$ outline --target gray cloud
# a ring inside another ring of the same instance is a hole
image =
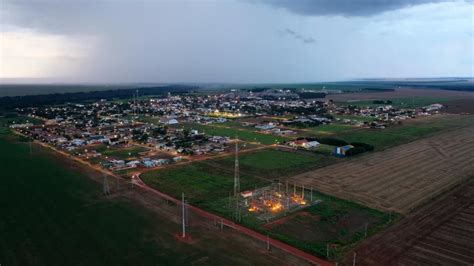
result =
[[[304,36],[301,34],[291,29],[287,28],[285,30],[281,31],[282,34],[293,37],[294,38],[303,42],[303,43],[310,44],[314,43],[317,41],[312,37]]]
[[[399,9],[406,7],[411,6],[429,3],[450,2],[454,0],[261,0],[261,2],[279,8],[283,8],[295,13],[303,15],[314,16],[340,15],[347,16],[369,16],[374,15],[388,11]],[[466,0],[470,2],[474,0]]]
[[[58,62],[57,68],[78,81],[103,82],[155,81],[166,82],[174,81],[277,82],[294,82],[338,79],[351,77],[404,76],[467,75],[472,72],[472,66],[460,63],[471,55],[472,32],[469,27],[472,20],[471,6],[458,1],[454,4],[441,4],[409,11],[411,15],[408,19],[396,13],[383,15],[379,18],[358,19],[353,16],[366,16],[415,4],[441,1],[375,0],[238,0],[216,1],[116,0],[0,0],[0,32],[19,32],[23,31],[63,37],[80,46],[91,47],[79,61],[64,59]],[[337,15],[352,16],[347,19],[317,18],[304,18],[288,12],[278,12],[277,8],[284,8],[302,15]],[[58,75],[54,68],[44,72],[51,76]],[[441,21],[434,15],[446,16],[453,19]],[[248,1],[268,3],[260,5],[253,4]],[[382,17],[391,20],[380,23]],[[433,33],[431,28],[443,28]],[[387,32],[381,39],[380,32]],[[3,56],[9,55],[1,51]]]

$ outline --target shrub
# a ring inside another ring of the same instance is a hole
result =
[[[364,148],[360,147],[355,147],[350,149],[346,152],[346,156],[352,156],[363,153],[366,151]]]
[[[360,147],[365,149],[365,151],[372,151],[374,150],[374,146],[366,143],[356,142],[351,143],[349,144],[352,145],[355,147]]]
[[[334,138],[321,138],[317,141],[323,144],[335,146],[344,146],[349,144],[346,141]]]

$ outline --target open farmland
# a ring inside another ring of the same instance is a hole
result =
[[[385,231],[369,239],[356,249],[357,257],[357,264],[368,265],[474,265],[474,182],[472,178],[469,183],[463,184],[408,216],[399,223]],[[346,259],[347,265],[352,264],[353,257],[351,252]]]
[[[379,152],[351,159],[343,163],[335,164],[290,178],[292,182],[314,187],[323,192],[362,203],[375,208],[406,213],[443,191],[448,189],[474,172],[474,125],[441,134]]]

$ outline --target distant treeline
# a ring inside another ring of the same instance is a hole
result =
[[[359,91],[366,92],[388,92],[395,91],[395,89],[389,88],[364,88]]]
[[[0,109],[8,109],[38,106],[61,104],[68,102],[76,102],[95,101],[103,99],[111,100],[112,99],[123,99],[132,98],[138,89],[138,96],[159,95],[165,95],[168,93],[177,94],[186,93],[199,88],[194,86],[193,86],[169,85],[171,86],[149,87],[145,87],[126,89],[119,89],[99,91],[64,93],[60,93],[40,95],[12,96],[0,97]]]

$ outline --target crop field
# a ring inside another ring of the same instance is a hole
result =
[[[472,178],[467,184],[463,184],[408,216],[397,224],[387,230],[369,239],[357,248],[357,264],[372,265],[474,265],[474,182]],[[352,254],[347,255],[346,264],[352,264]]]
[[[254,152],[243,154],[239,156],[239,165],[241,173],[262,177],[274,180],[292,175],[327,165],[338,160],[337,158],[320,154],[306,152],[284,151],[270,148]],[[234,163],[234,157],[231,156],[221,159],[205,161],[203,163],[207,164],[211,167],[217,167],[233,171]]]
[[[0,264],[5,265],[171,265],[208,264],[220,265],[225,264],[237,265],[246,263],[250,256],[257,265],[274,265],[280,263],[306,265],[306,263],[278,250],[266,251],[264,243],[249,238],[234,230],[221,230],[208,222],[204,223],[191,212],[188,233],[192,238],[190,242],[181,240],[177,235],[180,231],[180,208],[141,191],[130,190],[110,197],[101,196],[101,185],[93,180],[101,180],[102,175],[76,164],[70,164],[58,155],[49,150],[33,145],[32,156],[28,145],[23,142],[17,142],[18,138],[0,126],[0,166],[2,170],[0,190],[0,202],[2,213],[0,217]],[[0,125],[4,124],[4,120],[0,118]]]
[[[260,133],[247,129],[235,127],[229,127],[221,125],[212,125],[190,124],[186,124],[185,128],[198,130],[200,132],[204,132],[209,135],[226,136],[232,138],[238,137],[241,140],[249,142],[256,142],[262,144],[269,145],[281,142],[287,141],[289,139],[283,137]]]
[[[474,125],[447,132],[399,146],[380,152],[370,154],[325,167],[290,178],[291,182],[314,187],[326,193],[358,202],[382,210],[389,210],[406,213],[456,184],[474,172]]]

